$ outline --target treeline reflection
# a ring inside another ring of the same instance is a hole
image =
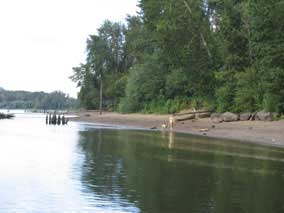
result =
[[[79,147],[86,156],[82,166],[81,179],[86,193],[98,195],[113,202],[118,203],[126,208],[131,204],[135,206],[142,212],[245,212],[283,212],[284,206],[281,199],[284,195],[282,188],[284,184],[283,168],[284,164],[284,150],[275,148],[215,139],[163,132],[115,130],[98,129],[96,130],[80,132]]]

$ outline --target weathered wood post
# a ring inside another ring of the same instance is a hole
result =
[[[65,125],[65,116],[63,114],[62,119],[62,125]]]
[[[57,121],[57,125],[60,125],[61,123],[61,117],[59,113]]]
[[[56,116],[56,114],[55,111],[52,117],[52,124],[55,125],[56,125],[57,121]]]
[[[49,114],[49,125],[51,125],[52,121],[52,117],[50,112]]]

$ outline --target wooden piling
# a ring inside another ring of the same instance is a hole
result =
[[[57,121],[56,114],[54,113],[52,117],[52,124],[55,125],[56,125]]]
[[[58,114],[57,116],[56,112],[55,112],[52,114],[50,113],[46,115],[46,124],[53,125],[67,125],[69,120],[69,118],[67,118],[63,115]]]
[[[62,125],[63,125],[67,124],[65,122],[65,116],[63,114],[62,119]]]
[[[61,116],[59,114],[57,120],[57,125],[60,125],[61,123]]]
[[[50,112],[49,114],[49,125],[53,124],[52,123],[52,117]]]

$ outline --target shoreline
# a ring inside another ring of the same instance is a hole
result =
[[[244,121],[216,123],[211,122],[209,118],[204,118],[196,120],[190,120],[176,123],[173,131],[179,133],[183,133],[207,137],[225,139],[248,143],[252,143],[271,146],[284,147],[284,120],[268,122],[258,121]],[[169,115],[141,114],[122,114],[111,112],[105,112],[101,115],[95,111],[87,111],[85,112],[75,113],[76,117],[70,119],[71,121],[113,125],[117,126],[150,130],[154,129],[164,131],[170,131],[167,129],[163,129],[161,124],[168,122]]]

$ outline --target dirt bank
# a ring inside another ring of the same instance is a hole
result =
[[[242,121],[227,123],[214,124],[207,118],[203,118],[205,119],[191,120],[177,123],[174,129],[177,132],[183,132],[198,135],[205,135],[210,137],[232,139],[277,146],[284,146],[284,121],[262,122],[264,121]],[[84,112],[80,113],[77,113],[78,118],[72,118],[73,121],[77,121],[95,123],[129,126],[134,127],[140,127],[149,129],[153,128],[162,129],[162,124],[168,122],[169,115],[160,115],[126,114],[112,113],[108,112],[101,115],[97,112]]]

